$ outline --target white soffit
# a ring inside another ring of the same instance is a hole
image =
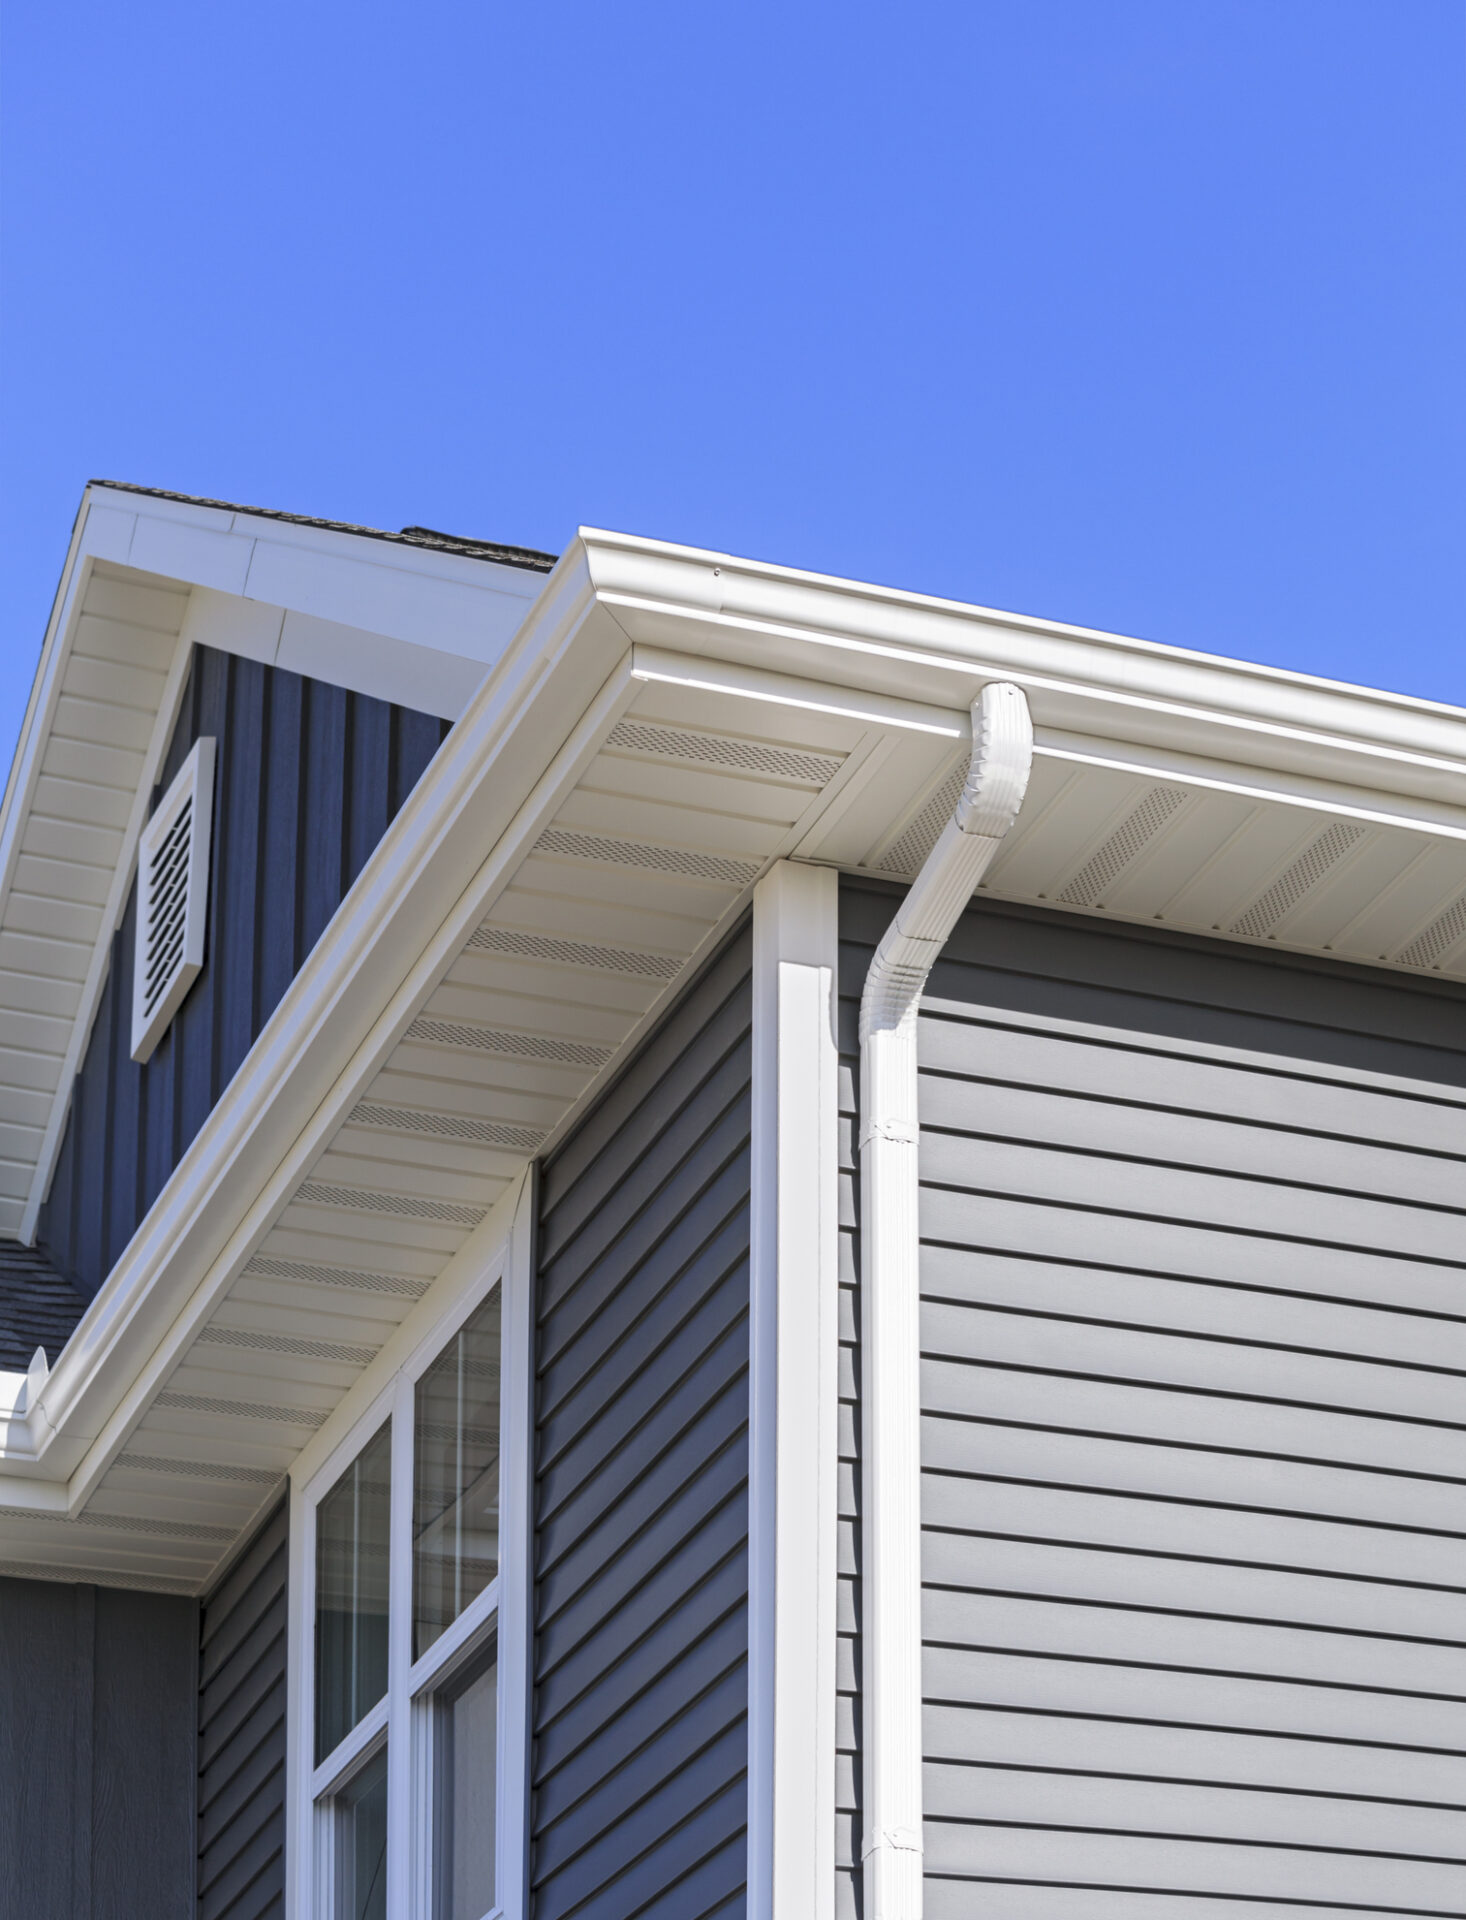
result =
[[[146,1365],[146,1380],[109,1420],[88,1410],[78,1422],[100,1440],[56,1449],[73,1475],[63,1511],[22,1511],[13,1489],[0,1515],[6,1549],[36,1567],[88,1566],[155,1584],[203,1585],[290,1463],[534,1155],[550,1146],[746,905],[753,881],[796,843],[868,759],[882,732],[869,716],[707,694],[634,668],[628,652],[517,819],[515,857],[454,906],[459,924],[422,986],[396,1008],[392,1043],[361,1057],[321,1110],[333,1115],[256,1227],[231,1237],[226,1258]],[[68,1349],[40,1398],[41,1415],[62,1425]],[[451,787],[450,740],[427,777]],[[370,867],[359,884],[368,896],[379,877]],[[92,1334],[84,1320],[75,1368]]]
[[[551,1148],[746,905],[754,882],[780,857],[804,857],[898,877],[918,865],[952,770],[966,758],[965,690],[993,673],[966,656],[906,676],[834,671],[867,656],[827,641],[791,643],[772,668],[691,600],[658,607],[655,639],[626,640],[641,618],[598,590],[595,536],[570,553],[437,756],[36,1398],[34,1466],[9,1451],[0,1520],[7,1551],[32,1565],[198,1589],[300,1450],[533,1155]],[[1048,727],[1022,824],[990,876],[995,894],[1320,951],[1390,953],[1393,965],[1462,973],[1455,918],[1466,884],[1466,785],[1443,749],[1466,744],[1466,719],[1427,708],[1437,794],[1420,801],[1348,776],[1381,760],[1334,731],[1316,770],[1201,757],[1185,747]],[[1372,731],[1363,696],[1323,688],[1357,716],[1356,735]],[[713,577],[718,557],[679,555],[676,566]],[[1385,735],[1410,703],[1389,703]]]
[[[587,531],[583,536],[599,596],[647,659],[680,657],[686,680],[728,685],[737,674],[795,676],[848,700],[919,699],[954,723],[948,735],[892,728],[864,778],[796,846],[798,856],[909,879],[951,810],[965,762],[965,708],[984,682],[1002,676],[1026,688],[1036,722],[1037,760],[1030,797],[983,889],[1001,897],[1466,980],[1466,715],[1461,710],[1111,636],[678,548]]]
[[[0,1237],[30,1238],[107,965],[111,936],[123,910],[146,808],[168,745],[192,645],[210,645],[454,719],[504,650],[546,581],[540,571],[411,544],[92,484],[83,497],[0,814]]]
[[[74,1071],[121,908],[146,800],[162,756],[182,677],[179,639],[189,593],[175,583],[88,559],[75,569],[32,696],[0,823],[0,1236],[13,1237],[20,1231],[33,1176]]]

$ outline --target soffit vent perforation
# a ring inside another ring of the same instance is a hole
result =
[[[1279,923],[1299,902],[1364,836],[1364,828],[1347,822],[1336,822],[1311,843],[1230,927],[1231,932],[1249,937],[1263,937]]]
[[[738,886],[751,882],[760,872],[760,863],[668,845],[634,842],[554,826],[543,833],[536,845],[536,851],[604,864],[662,873],[679,877],[717,881]]]
[[[1160,786],[1151,789],[1086,861],[1056,896],[1061,904],[1098,907],[1119,876],[1137,859],[1152,839],[1183,804],[1187,796],[1183,789]]]
[[[191,1599],[197,1592],[197,1583],[193,1580],[150,1574],[139,1575],[109,1569],[104,1576],[106,1586],[155,1593],[174,1594]],[[42,1562],[6,1561],[6,1578],[27,1579],[72,1585],[78,1581],[78,1570],[74,1567]]]
[[[1462,895],[1394,956],[1400,964],[1423,969],[1434,968],[1448,951],[1466,936],[1466,895]]]
[[[179,1459],[124,1452],[115,1457],[114,1466],[138,1471],[267,1487],[274,1486],[282,1477],[280,1472],[272,1469]]]
[[[914,874],[918,872],[946,823],[953,815],[962,792],[968,768],[965,762],[948,775],[934,791],[876,863],[878,870],[899,874]]]
[[[556,1039],[552,1037],[493,1029],[469,1023],[443,1020],[432,1016],[420,1016],[412,1021],[406,1032],[405,1038],[458,1049],[468,1049],[559,1064],[596,1068],[603,1065],[614,1050],[597,1044]]]
[[[227,1417],[280,1423],[315,1429],[323,1426],[329,1414],[319,1410],[164,1390],[154,1401],[154,1407],[181,1412],[215,1414]]]
[[[386,1106],[362,1102],[353,1111],[347,1123],[351,1126],[427,1136],[532,1152],[541,1145],[545,1137],[544,1130],[509,1122],[487,1120],[439,1111]]]
[[[424,1295],[430,1284],[428,1280],[260,1254],[249,1261],[243,1271],[246,1277],[294,1281],[416,1301]]]
[[[485,1210],[471,1205],[400,1193],[371,1190],[312,1180],[300,1184],[295,1197],[301,1203],[467,1227],[477,1226],[485,1216]]]
[[[606,739],[609,747],[794,781],[804,785],[822,787],[830,781],[843,765],[843,756],[822,754],[726,736],[714,735],[629,719],[619,722]]]
[[[0,1517],[34,1521],[46,1517],[65,1527],[78,1527],[215,1543],[229,1542],[237,1537],[236,1530],[230,1527],[86,1511],[70,1516],[43,1516],[28,1508],[2,1507]]]
[[[213,1325],[200,1329],[196,1342],[252,1351],[338,1362],[362,1368],[377,1356],[377,1347]]]
[[[215,760],[215,740],[198,739],[141,835],[138,844],[137,909],[132,1018],[131,1055],[135,1062],[148,1060],[201,969],[204,957]]]
[[[494,926],[479,926],[469,938],[467,947],[486,952],[667,982],[675,977],[685,963],[682,958],[667,954],[630,950]]]

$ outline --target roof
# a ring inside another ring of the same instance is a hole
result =
[[[116,480],[92,479],[87,485],[229,513],[240,513],[294,525],[351,534],[492,561],[548,574],[559,556],[540,551],[411,525],[396,532],[276,509],[257,507]]]
[[[261,602],[325,628],[375,620],[417,672],[453,619],[478,684],[432,762],[40,1386],[0,1429],[0,1500],[8,1545],[24,1559],[200,1587],[263,1498],[428,1290],[475,1251],[535,1156],[562,1139],[781,859],[901,881],[917,868],[970,753],[970,702],[995,677],[1023,686],[1035,721],[1035,779],[987,891],[1014,900],[1389,969],[1454,1021],[1466,1003],[1466,713],[1067,626],[584,528],[547,579],[443,551],[377,546],[352,534],[94,489],[71,655],[57,648],[58,715],[88,699],[113,731],[124,703],[159,714],[190,637],[245,652]],[[56,1124],[91,991],[0,966],[0,1035],[54,1028],[43,1088],[33,1057],[13,1091]],[[75,887],[47,940],[100,956],[115,917],[107,904],[78,926]],[[51,820],[49,749],[71,729],[37,714],[37,806],[15,820]],[[33,918],[59,852],[33,877],[18,840],[13,898]],[[1466,1091],[1398,1082],[1466,1126]],[[56,995],[45,1019],[3,996],[21,978]],[[12,1183],[38,1192],[48,1163],[37,1138]],[[136,782],[145,794],[147,745],[139,733]]]
[[[88,1305],[86,1298],[52,1267],[42,1251],[0,1241],[0,1371],[26,1372],[37,1348],[42,1347],[53,1364]]]

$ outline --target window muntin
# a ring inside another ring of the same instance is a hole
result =
[[[432,1700],[433,1750],[432,1762],[434,1920],[480,1920],[495,1907],[495,1804],[498,1671],[493,1645],[437,1694]]]
[[[500,1297],[497,1288],[465,1323],[417,1382],[415,1398],[413,1543],[413,1659],[419,1658],[488,1586],[498,1571],[500,1362],[501,1327]]]
[[[502,1316],[500,1288],[494,1281],[460,1320],[418,1350],[357,1423],[358,1440],[344,1442],[318,1474],[324,1489],[310,1502],[305,1545],[313,1582],[304,1598],[315,1656],[306,1699],[314,1870],[301,1889],[300,1920],[380,1920],[388,1911],[415,1920],[497,1920],[495,1851],[501,1732],[497,1660]],[[375,1843],[382,1870],[380,1893],[365,1862]]]
[[[315,1648],[315,1756],[318,1763],[327,1757],[387,1692],[390,1523],[390,1426],[388,1422],[372,1437],[316,1508]]]
[[[387,1920],[388,1770],[386,1747],[382,1746],[331,1798],[328,1809],[334,1860],[331,1920]]]

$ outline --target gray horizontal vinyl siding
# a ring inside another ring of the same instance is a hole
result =
[[[1203,1920],[1466,1914],[1466,997],[1447,988],[986,903],[966,914],[932,978],[921,1018],[922,1464],[926,1909],[929,1919]],[[840,1761],[842,1912],[860,1912],[857,1190],[852,1155],[858,992],[895,895],[850,882],[842,888],[844,1334]]]
[[[745,931],[712,962],[611,1091],[544,1167],[540,1188],[536,1415],[532,1920],[695,1920],[744,1912],[746,1835],[748,1318],[751,942]]]
[[[285,1733],[288,1533],[286,1504],[282,1501],[201,1605],[198,1703],[197,1920],[277,1920],[284,1912]]]

